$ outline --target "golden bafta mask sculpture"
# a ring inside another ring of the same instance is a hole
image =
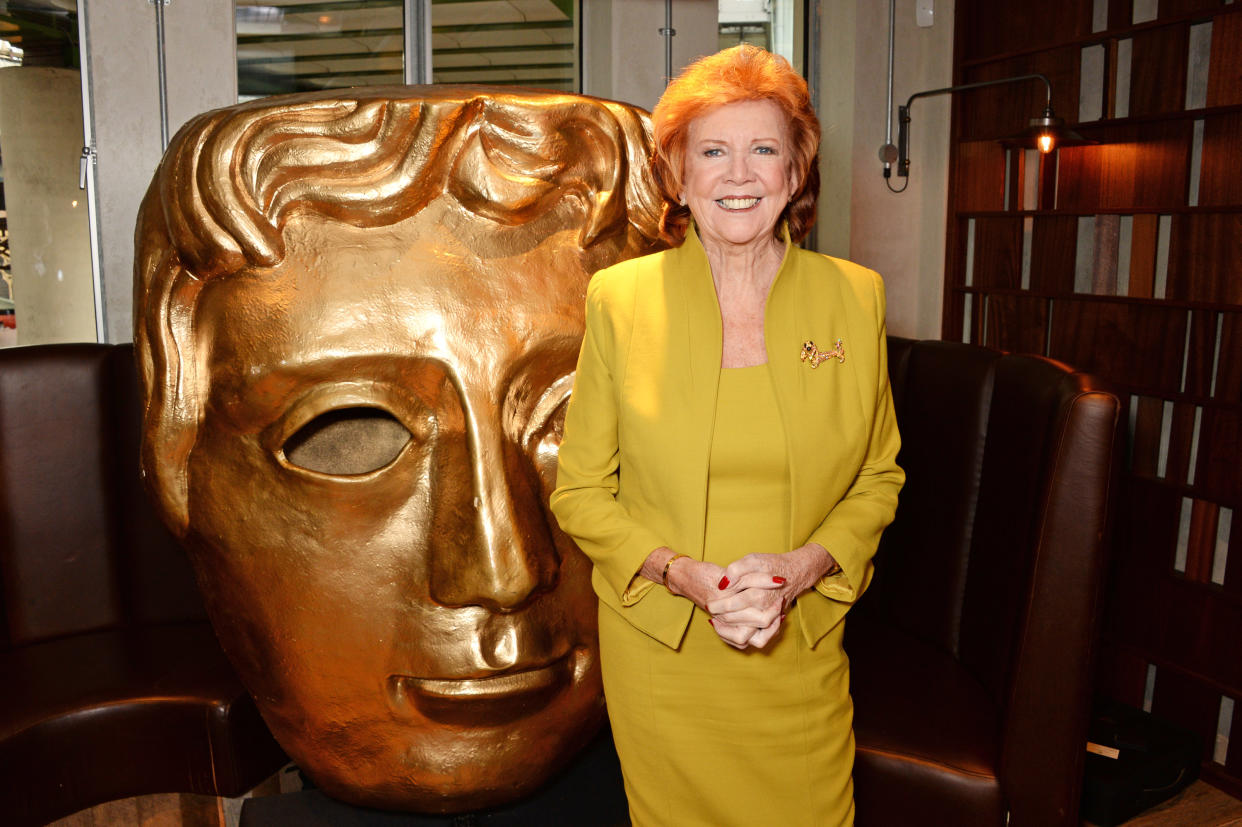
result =
[[[594,734],[603,714],[589,562],[557,528],[545,505],[553,483],[563,412],[582,334],[585,285],[594,270],[655,248],[660,204],[646,169],[651,137],[644,113],[624,105],[576,96],[457,87],[402,87],[273,98],[208,113],[189,123],[173,141],[142,205],[137,234],[135,337],[145,396],[143,467],[164,519],[186,542],[217,635],[279,742],[322,789],[346,801],[385,808],[453,812],[501,804],[537,787]]]

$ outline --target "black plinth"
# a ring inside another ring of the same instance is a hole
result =
[[[629,827],[628,810],[619,763],[609,730],[606,726],[601,734],[573,760],[569,766],[529,798],[504,806],[472,813],[447,816],[389,812],[352,806],[332,799],[317,789],[249,799],[243,802],[239,827],[526,827],[530,825],[580,825],[584,827]]]

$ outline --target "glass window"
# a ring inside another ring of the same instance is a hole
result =
[[[496,85],[519,85],[573,92],[580,89],[578,33],[579,29],[578,2],[572,0],[433,0],[432,11],[433,78],[436,83],[476,83]]]
[[[239,99],[246,100],[274,94],[344,87],[403,83],[403,0],[282,0],[278,3],[262,0],[236,0],[235,13],[237,37]]]
[[[76,4],[71,0],[35,4],[0,3],[0,227],[0,346],[96,341],[95,299],[86,193],[80,188],[79,167],[84,141]]]
[[[742,43],[748,43],[784,56],[797,69],[803,72],[803,33],[805,6],[804,0],[719,0],[719,47],[723,49]]]
[[[353,86],[402,83],[404,78],[403,31],[405,20],[403,0],[236,0],[239,97],[244,100],[273,94]],[[521,85],[569,91],[579,90],[579,0],[431,0],[432,76],[435,83],[476,83],[496,85]]]

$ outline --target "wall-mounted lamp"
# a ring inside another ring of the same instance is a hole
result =
[[[1088,144],[1093,142],[1065,127],[1063,119],[1056,117],[1052,107],[1052,90],[1050,80],[1042,74],[1035,73],[1005,78],[978,82],[920,92],[911,95],[905,105],[898,108],[899,123],[897,147],[889,143],[880,149],[880,158],[884,163],[884,178],[891,178],[891,166],[896,163],[898,176],[908,179],[910,162],[908,153],[909,143],[910,107],[916,99],[986,87],[1035,80],[1041,80],[1046,88],[1046,103],[1041,115],[1031,119],[1029,127],[1016,135],[1000,139],[1003,146],[1037,149],[1046,154],[1059,147]]]

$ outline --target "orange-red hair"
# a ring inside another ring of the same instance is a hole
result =
[[[695,61],[670,83],[652,113],[655,148],[652,164],[654,177],[665,200],[660,230],[674,245],[683,241],[690,218],[689,208],[678,203],[684,170],[684,161],[690,123],[713,109],[730,103],[769,100],[777,105],[786,117],[791,160],[799,185],[780,218],[788,222],[790,235],[795,244],[806,236],[815,220],[819,185],[818,158],[820,124],[811,104],[807,84],[783,57],[743,43]]]

